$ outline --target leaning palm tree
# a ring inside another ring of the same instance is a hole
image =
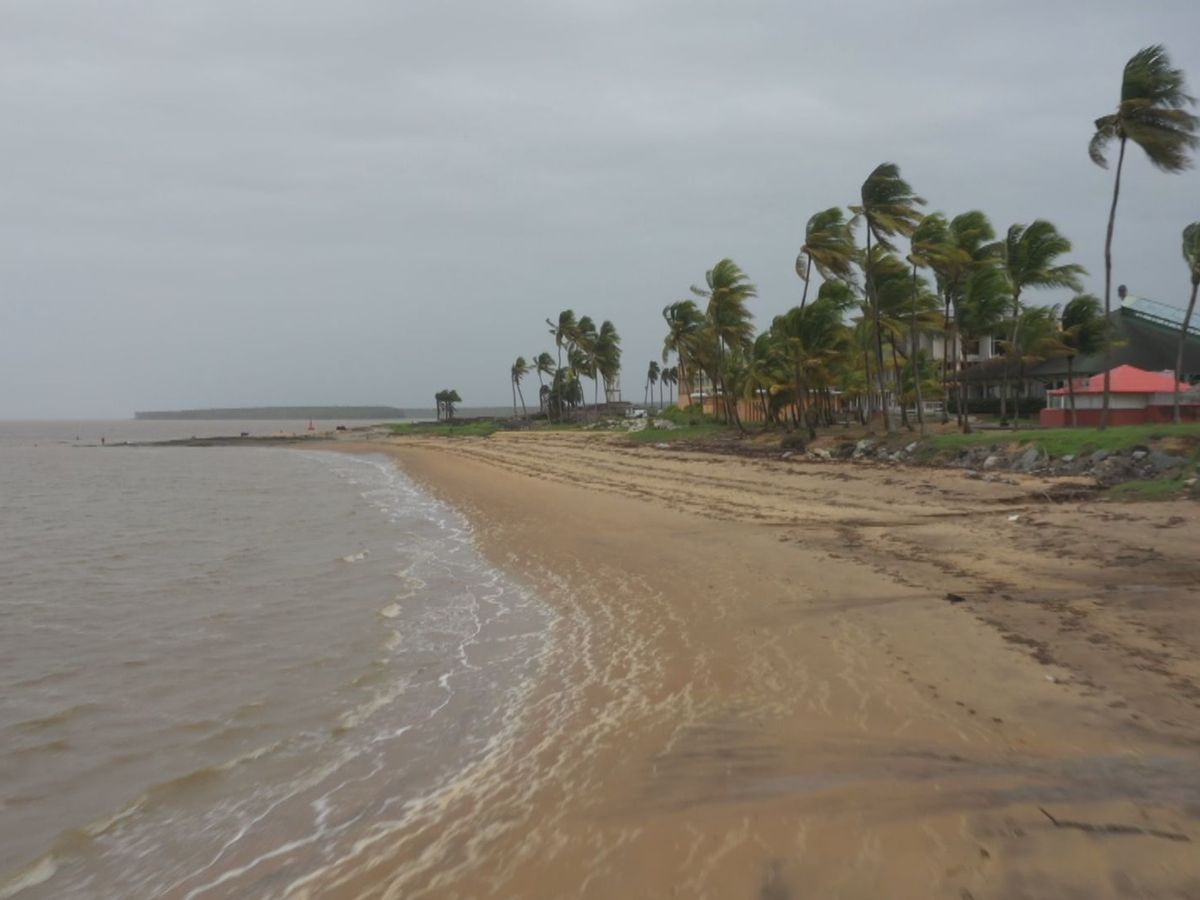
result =
[[[670,304],[663,309],[662,314],[668,328],[668,332],[664,340],[662,354],[662,363],[667,364],[671,353],[676,353],[678,374],[686,389],[690,389],[691,381],[689,371],[692,361],[689,355],[697,334],[704,322],[704,316],[694,301],[689,299]]]
[[[796,259],[796,273],[805,283],[799,308],[805,308],[812,268],[816,268],[824,281],[839,280],[852,283],[857,249],[853,232],[855,218],[846,219],[840,207],[832,207],[812,215],[806,225],[805,240]]]
[[[621,339],[612,322],[605,320],[601,325],[596,339],[594,352],[597,370],[604,382],[606,401],[607,405],[612,387],[619,377],[621,358]]]
[[[725,257],[706,273],[705,287],[692,286],[692,294],[707,300],[705,315],[706,323],[714,343],[715,357],[709,360],[715,393],[723,394],[726,422],[736,417],[732,395],[723,389],[721,382],[725,356],[736,347],[747,351],[754,338],[754,330],[746,303],[757,296],[757,288],[735,262]]]
[[[578,324],[573,310],[567,309],[560,312],[557,321],[546,319],[546,323],[549,327],[549,332],[554,338],[557,351],[557,368],[562,369],[562,354],[564,347],[569,348],[574,342],[576,337]]]
[[[646,383],[644,393],[644,406],[650,407],[653,394],[653,390],[659,379],[660,367],[657,361],[651,360],[648,367]]]
[[[660,376],[662,383],[667,386],[667,399],[669,404],[673,405],[675,401],[673,388],[678,384],[678,366],[663,367]]]
[[[1101,314],[1101,301],[1092,294],[1083,294],[1074,298],[1065,305],[1062,314],[1060,331],[1058,338],[1067,367],[1067,379],[1072,427],[1077,426],[1077,420],[1074,389],[1073,362],[1077,355],[1090,355],[1105,349],[1108,344],[1108,319]]]
[[[1200,287],[1200,220],[1189,225],[1184,229],[1182,249],[1184,259],[1190,269],[1191,289],[1189,301],[1180,332],[1175,370],[1175,386],[1173,419],[1177,424],[1181,421],[1179,384],[1183,376],[1183,359],[1187,335],[1196,303],[1198,287]]]
[[[442,405],[445,411],[445,416],[447,421],[453,421],[454,413],[454,404],[463,402],[456,389],[448,389],[442,392]]]
[[[849,207],[852,212],[863,217],[866,225],[866,253],[862,261],[867,304],[871,308],[875,330],[876,372],[885,429],[891,434],[894,430],[886,399],[883,364],[883,336],[879,321],[879,306],[872,278],[873,274],[872,237],[885,251],[895,250],[890,240],[897,235],[910,236],[922,218],[917,208],[925,203],[924,199],[915,194],[909,184],[901,177],[899,168],[893,163],[883,163],[878,166],[863,183],[860,193],[861,205]]]
[[[514,418],[516,414],[517,397],[520,395],[521,408],[523,417],[527,417],[527,412],[520,385],[521,380],[529,373],[529,367],[527,362],[523,356],[518,356],[515,361],[510,370],[510,374],[513,392],[513,402]]]
[[[1112,244],[1122,169],[1127,141],[1131,140],[1142,148],[1152,165],[1165,173],[1179,173],[1191,165],[1190,153],[1199,143],[1200,120],[1185,109],[1196,102],[1187,92],[1183,70],[1173,68],[1165,49],[1159,44],[1140,49],[1124,66],[1120,100],[1115,112],[1095,120],[1095,132],[1089,144],[1089,154],[1093,162],[1107,169],[1106,147],[1114,139],[1118,141],[1119,150],[1105,244],[1105,284],[1104,307],[1106,317],[1111,314]],[[1107,427],[1110,401],[1110,360],[1106,354],[1101,429]]]
[[[1027,226],[1019,224],[1011,225],[1004,239],[996,243],[995,250],[1012,292],[1012,329],[1007,351],[1015,358],[1021,358],[1022,347],[1019,342],[1019,326],[1022,320],[1021,294],[1025,288],[1048,288],[1065,287],[1077,292],[1082,290],[1079,276],[1087,273],[1082,266],[1075,264],[1058,264],[1058,257],[1071,251],[1071,242],[1059,232],[1051,222],[1039,219]],[[1001,397],[1001,424],[1006,422],[1009,391],[1009,367],[1006,363],[1003,373],[1003,387]]]
[[[547,352],[543,351],[536,356],[534,360],[534,370],[538,376],[540,385],[539,398],[540,408],[545,405],[545,401],[547,394],[547,388],[545,383],[544,376],[552,377],[556,369],[554,358]]]

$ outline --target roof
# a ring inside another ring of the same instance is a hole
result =
[[[1110,393],[1139,394],[1172,393],[1177,389],[1173,372],[1151,372],[1129,365],[1123,365],[1110,370]],[[1103,394],[1104,380],[1101,373],[1075,380],[1075,394]],[[1061,388],[1047,392],[1052,395],[1064,395],[1068,393],[1068,388]],[[1178,387],[1181,392],[1189,391],[1191,387],[1188,383],[1179,383]]]
[[[1129,365],[1148,371],[1159,371],[1174,368],[1180,332],[1179,327],[1169,327],[1139,314],[1137,310],[1127,307],[1118,307],[1109,317],[1113,344],[1110,364],[1115,367]],[[1065,378],[1067,374],[1067,360],[1059,356],[1035,365],[1027,370],[1029,376],[1045,382]],[[1183,374],[1192,376],[1200,375],[1200,336],[1193,325],[1189,330],[1185,344]],[[1074,357],[1072,364],[1074,375],[1102,373],[1106,366],[1105,353]]]

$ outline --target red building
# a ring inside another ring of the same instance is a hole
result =
[[[1173,372],[1151,372],[1128,365],[1121,365],[1110,371],[1110,425],[1123,425],[1153,423],[1168,423],[1173,421],[1173,406],[1176,383]],[[1079,426],[1094,427],[1099,425],[1102,411],[1104,384],[1103,372],[1093,375],[1074,379],[1074,393],[1077,422]],[[1071,425],[1070,391],[1068,387],[1047,391],[1048,407],[1040,411],[1040,425],[1053,427],[1066,427]],[[1200,401],[1190,384],[1178,383],[1181,394],[1181,417],[1183,421],[1200,421]]]

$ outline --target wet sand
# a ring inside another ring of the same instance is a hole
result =
[[[400,439],[338,446],[393,454],[407,472],[470,516],[486,555],[538,590],[555,611],[553,647],[517,739],[446,794],[409,830],[385,830],[311,890],[321,897],[525,897],[897,898],[1200,897],[1200,562],[1195,551],[1200,505],[1187,501],[1151,505],[1041,504],[1041,481],[1007,485],[967,480],[958,472],[736,458],[622,445],[602,436],[523,433],[478,440]]]

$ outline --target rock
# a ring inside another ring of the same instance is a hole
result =
[[[854,444],[853,458],[860,458],[872,452],[876,446],[876,442],[870,439],[863,439]]]
[[[1138,449],[1132,452],[1131,456],[1134,461],[1140,461],[1144,459],[1149,455],[1149,451]]]
[[[1109,458],[1111,455],[1110,451],[1104,449],[1100,449],[1091,454],[1090,461],[1093,465],[1100,463]]]
[[[964,477],[971,479],[979,479],[981,476],[977,470],[973,469],[966,469],[964,472]]]
[[[1076,460],[1076,456],[1073,454],[1067,454],[1060,458],[1063,464],[1071,464]]]
[[[1030,447],[1021,454],[1014,467],[1020,471],[1029,472],[1041,462],[1042,458],[1040,451],[1035,447]]]
[[[1164,472],[1185,465],[1187,461],[1184,457],[1177,456],[1159,451],[1155,450],[1148,453],[1147,458],[1148,462],[1155,472]]]
[[[905,453],[910,454],[914,453],[919,446],[919,442],[915,441],[905,447],[904,450]]]
[[[1002,457],[994,454],[986,457],[983,462],[983,469],[992,469],[998,467],[1003,461]]]
[[[675,423],[670,420],[655,418],[652,423],[652,427],[662,430],[675,430],[677,427]]]
[[[856,444],[852,442],[841,442],[838,446],[834,453],[835,458],[844,459],[851,458],[855,452]]]
[[[965,602],[966,598],[964,596],[954,593],[948,592],[945,594],[945,598],[949,603],[955,604]]]
[[[832,454],[827,450],[823,448],[814,448],[808,451],[810,455],[818,459],[824,460],[828,460],[832,458]]]
[[[794,455],[792,451],[787,451],[781,454],[781,459],[785,460],[790,458]]]

